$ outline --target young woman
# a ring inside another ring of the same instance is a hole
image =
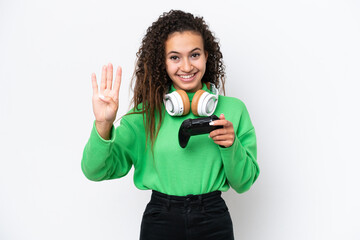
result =
[[[256,160],[256,141],[255,132],[244,103],[238,99],[218,95],[218,88],[224,85],[224,68],[219,45],[202,18],[180,11],[171,11],[164,14],[149,27],[137,55],[137,63],[133,79],[135,83],[133,100],[134,108],[122,118],[120,126],[115,129],[113,125],[118,107],[118,98],[121,79],[121,67],[117,69],[114,84],[112,64],[103,67],[99,91],[95,74],[92,74],[94,123],[90,138],[85,147],[82,162],[82,169],[86,177],[94,181],[119,178],[125,176],[134,164],[134,182],[137,188],[145,190],[149,189],[153,190],[151,199],[145,210],[141,226],[140,239],[164,239],[168,240],[185,239],[233,239],[232,221],[225,203],[221,197],[221,192],[227,191],[230,186],[239,193],[247,191],[258,177],[259,169]],[[212,121],[209,125],[224,126],[207,134],[192,136],[185,148],[179,146],[178,136],[179,128],[184,120],[213,115],[219,116],[219,120]]]

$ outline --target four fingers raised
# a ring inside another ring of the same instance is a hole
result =
[[[105,96],[103,95],[105,90],[108,92],[112,91],[112,96],[113,96],[117,99],[118,97],[121,81],[122,68],[120,66],[117,68],[114,85],[113,87],[113,67],[111,63],[110,63],[106,66],[105,64],[102,68],[101,78],[100,87],[100,93],[99,97],[102,97],[103,100]],[[92,73],[91,77],[92,81],[93,94],[98,96],[99,92],[98,85],[97,83],[96,74]]]

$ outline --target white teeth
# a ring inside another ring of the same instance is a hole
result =
[[[188,79],[194,76],[194,74],[190,75],[184,75],[180,76],[181,78]]]

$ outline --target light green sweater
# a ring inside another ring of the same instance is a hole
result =
[[[83,152],[82,165],[83,172],[88,179],[96,181],[119,178],[125,176],[134,164],[134,183],[138,189],[152,189],[167,194],[181,196],[192,194],[202,194],[218,190],[227,191],[230,186],[239,193],[247,191],[259,176],[259,169],[256,159],[256,140],[255,131],[244,103],[238,99],[230,97],[219,96],[218,104],[214,114],[218,116],[223,113],[226,119],[233,123],[236,138],[232,146],[227,148],[221,148],[206,134],[191,137],[186,148],[180,148],[178,141],[178,131],[181,124],[187,118],[198,118],[190,112],[187,116],[173,117],[165,112],[164,119],[154,145],[153,155],[151,151],[150,140],[147,147],[142,114],[133,114],[124,116],[121,120],[120,127],[112,128],[110,141],[102,139],[97,132],[94,124],[90,137]],[[194,94],[188,93],[190,101]],[[202,89],[207,90],[205,85]]]

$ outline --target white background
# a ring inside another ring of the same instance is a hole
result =
[[[359,153],[360,143],[359,113],[360,47],[360,1],[342,0],[335,1],[315,0],[289,1],[284,0],[224,1],[156,1],[94,1],[0,0],[0,236],[1,240],[112,239],[138,239],[141,217],[151,192],[136,190],[132,180],[133,172],[122,179],[97,183],[86,180],[81,171],[80,164],[83,148],[89,136],[93,121],[91,102],[91,73],[100,74],[101,66],[109,62],[124,69],[120,100],[119,117],[128,110],[130,80],[134,69],[135,55],[146,30],[162,13],[171,9],[182,9],[204,17],[220,41],[227,69],[227,95],[241,98],[248,107],[258,137],[258,160],[261,170],[260,177],[250,191],[240,195],[231,190],[223,194],[228,204],[233,220],[236,239],[251,240],[360,239]]]

